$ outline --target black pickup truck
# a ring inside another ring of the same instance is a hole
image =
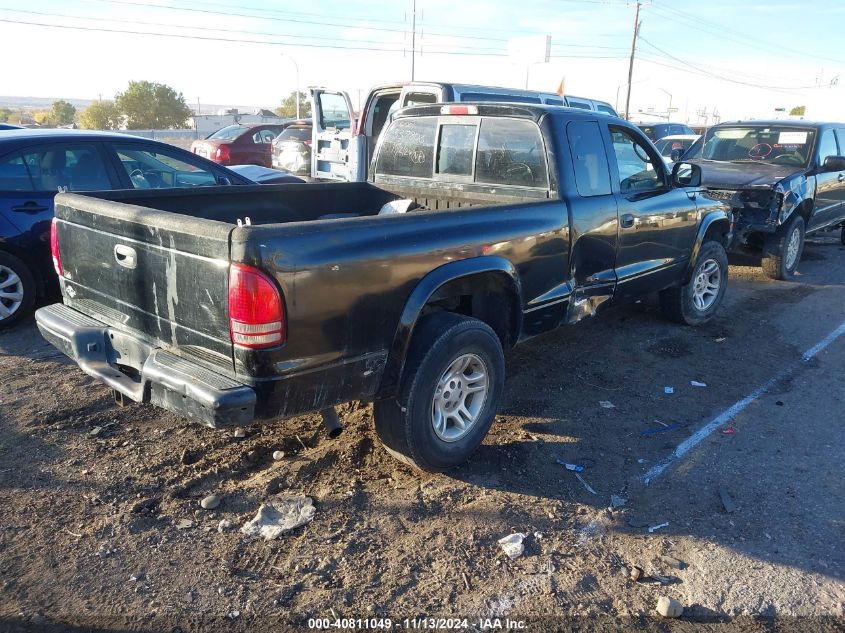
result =
[[[118,400],[147,401],[210,425],[241,424],[324,410],[350,400],[374,401],[377,434],[391,454],[421,469],[442,470],[463,462],[485,437],[499,404],[504,380],[504,349],[536,335],[658,290],[665,313],[676,321],[698,325],[712,316],[725,293],[731,222],[727,206],[704,195],[697,185],[700,168],[679,163],[670,176],[654,147],[634,126],[610,116],[553,106],[440,104],[401,110],[378,141],[369,182],[289,185],[195,190],[58,194],[52,243],[65,303],[41,308],[35,317],[43,335],[90,374],[112,387]]]

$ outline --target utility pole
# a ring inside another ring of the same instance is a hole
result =
[[[412,47],[411,70],[411,81],[414,81],[415,77],[415,47],[416,25],[416,0],[413,0],[412,11]]]
[[[636,4],[634,27],[629,67],[627,92],[625,113],[627,121],[631,119],[630,114],[630,103],[632,80],[633,70],[638,32],[640,27],[639,18],[640,9],[642,2],[638,0]]]

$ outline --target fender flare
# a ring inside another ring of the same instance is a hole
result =
[[[685,285],[690,279],[702,245],[705,237],[710,228],[718,223],[722,223],[726,226],[727,244],[726,248],[729,247],[733,237],[732,230],[732,220],[728,213],[723,210],[717,210],[709,213],[703,217],[699,226],[696,237],[683,279]]]
[[[511,326],[517,335],[521,328],[522,310],[522,297],[520,280],[514,265],[504,257],[494,256],[479,256],[456,261],[442,265],[425,275],[412,290],[406,301],[398,322],[386,363],[380,386],[375,398],[379,399],[392,396],[400,381],[404,367],[413,332],[422,311],[431,296],[441,287],[446,284],[464,277],[488,273],[498,274],[505,277],[518,307],[515,323]]]

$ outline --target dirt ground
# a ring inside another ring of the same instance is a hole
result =
[[[419,475],[388,457],[374,435],[371,406],[352,404],[341,408],[344,434],[329,441],[315,415],[247,429],[245,438],[197,426],[149,406],[113,407],[111,393],[46,344],[31,321],[0,335],[0,631],[71,630],[170,631],[307,629],[309,618],[369,618],[354,627],[433,628],[423,617],[465,618],[471,631],[507,619],[529,631],[559,628],[667,630],[653,612],[658,596],[674,597],[686,607],[679,626],[744,630],[845,630],[845,435],[843,431],[845,335],[807,362],[801,356],[845,320],[845,251],[836,237],[809,243],[798,279],[789,283],[768,281],[755,266],[733,265],[726,303],[712,323],[697,329],[668,324],[648,301],[531,341],[509,353],[505,403],[487,439],[469,463],[445,475]],[[280,494],[308,494],[317,508],[313,521],[271,542],[247,538],[238,531],[263,502]],[[766,391],[648,485],[641,478],[695,431],[778,375]],[[524,555],[510,561],[496,543],[515,531],[526,534]],[[205,511],[198,502],[211,492],[223,496],[219,508]],[[582,483],[555,460],[585,465]],[[728,514],[719,496],[720,487],[737,506]],[[629,579],[633,565],[641,567],[646,581]],[[235,528],[217,529],[226,518]]]

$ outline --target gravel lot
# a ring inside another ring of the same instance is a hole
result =
[[[756,267],[734,264],[725,304],[714,321],[697,330],[666,323],[650,301],[533,340],[509,354],[505,404],[488,438],[469,464],[445,475],[420,475],[395,462],[381,449],[373,432],[370,406],[354,404],[341,408],[346,431],[336,440],[326,440],[316,415],[247,429],[243,438],[193,425],[149,406],[113,407],[110,393],[43,342],[32,321],[0,335],[0,630],[98,630],[144,631],[283,630],[317,617],[409,618],[427,616],[467,618],[472,629],[484,618],[509,618],[537,631],[572,622],[588,629],[615,630],[625,625],[663,631],[666,623],[652,618],[658,596],[672,596],[685,606],[682,622],[730,622],[733,630],[769,631],[773,623],[812,631],[845,629],[845,436],[843,429],[845,335],[806,360],[801,356],[845,321],[845,250],[831,234],[808,244],[799,277],[792,283],[767,281]],[[313,521],[272,542],[248,539],[236,529],[276,494],[307,494],[317,508]],[[647,485],[642,478],[696,431],[766,383],[770,387]],[[512,561],[503,554],[496,541],[513,532],[527,533],[524,555]],[[595,494],[555,460],[584,464],[583,479]],[[216,510],[201,509],[199,501],[213,492],[223,497]],[[728,514],[720,498],[720,487],[737,507]],[[629,579],[633,565],[642,568],[646,581]],[[626,501],[611,510],[611,494]],[[225,518],[236,527],[218,531]]]

